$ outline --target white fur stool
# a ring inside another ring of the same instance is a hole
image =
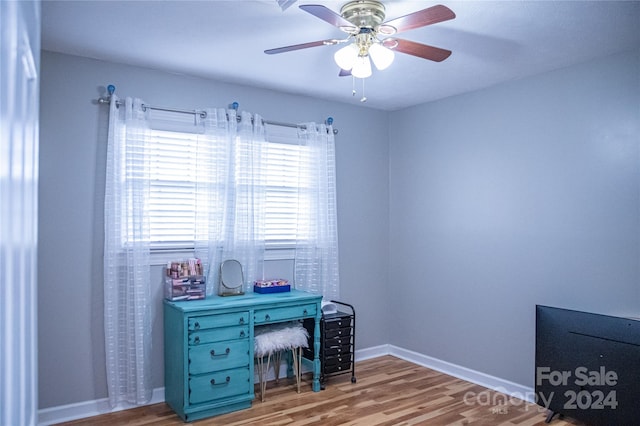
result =
[[[260,387],[261,400],[265,402],[265,395],[269,365],[273,356],[273,361],[276,384],[279,380],[279,372],[281,360],[281,355],[283,351],[291,350],[293,361],[293,368],[297,383],[297,392],[300,393],[300,381],[302,348],[308,348],[308,332],[300,322],[289,322],[277,324],[254,327],[254,356],[257,362]],[[265,367],[265,357],[267,358]]]

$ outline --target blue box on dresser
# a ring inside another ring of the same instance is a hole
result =
[[[254,292],[263,294],[274,293],[289,292],[290,290],[290,285],[284,285],[267,287],[263,287],[255,285],[254,286]]]

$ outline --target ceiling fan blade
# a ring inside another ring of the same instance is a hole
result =
[[[333,45],[339,43],[339,41],[331,39],[327,40],[317,41],[300,44],[271,49],[265,50],[264,53],[269,54],[276,54],[308,48],[320,46]]]
[[[334,26],[344,30],[352,31],[357,29],[353,24],[345,19],[340,15],[334,12],[326,7],[322,5],[300,5],[299,8]]]
[[[450,9],[443,5],[437,5],[432,7],[409,14],[383,23],[384,26],[391,26],[395,28],[397,33],[441,22],[452,19],[456,17],[455,13]]]
[[[338,75],[340,77],[350,76],[352,75],[351,70],[348,70],[340,69],[340,71]]]
[[[435,47],[407,40],[394,38],[392,39],[386,39],[382,42],[385,46],[390,48],[395,51],[438,62],[440,62],[448,58],[452,52],[448,50]]]

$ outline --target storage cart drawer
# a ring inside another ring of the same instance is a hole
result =
[[[351,344],[347,344],[345,345],[329,347],[325,346],[324,350],[324,354],[327,356],[331,356],[351,353],[352,349]]]
[[[348,327],[348,328],[329,329],[325,329],[324,334],[325,332],[325,339],[343,338],[350,337],[352,332],[352,328]]]
[[[339,319],[325,320],[324,322],[324,326],[326,330],[331,330],[341,328],[348,328],[352,327],[352,322],[350,318],[341,318]]]
[[[329,374],[341,371],[346,371],[351,369],[352,363],[352,358],[351,354],[346,354],[342,356],[327,357],[324,361],[323,369],[326,374]]]

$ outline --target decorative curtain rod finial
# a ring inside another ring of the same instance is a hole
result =
[[[234,110],[238,111],[239,107],[239,103],[234,101],[229,107]]]
[[[107,87],[107,91],[108,95],[103,97],[98,98],[97,101],[98,104],[109,104],[110,102],[111,97],[114,93],[116,89],[114,85],[110,84]]]

